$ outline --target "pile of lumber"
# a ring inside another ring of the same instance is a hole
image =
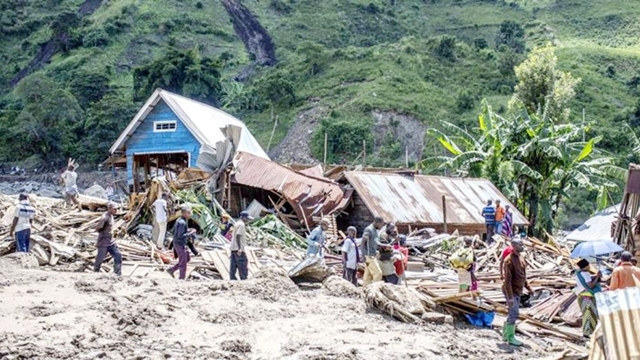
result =
[[[39,265],[58,271],[71,271],[75,272],[92,271],[97,251],[95,245],[97,238],[96,226],[107,207],[107,200],[83,196],[79,197],[82,205],[82,210],[66,208],[64,200],[33,196],[30,201],[37,211],[33,222],[30,251]],[[134,230],[146,219],[150,200],[158,197],[159,193],[173,191],[167,183],[155,178],[150,189],[147,193],[132,198],[131,204],[121,204],[119,211],[114,217],[115,221],[113,228],[123,259],[123,276],[144,276],[162,278],[168,278],[168,274],[162,270],[175,261],[174,251],[158,249],[148,236],[138,236]],[[268,245],[273,247],[264,249],[252,248],[247,250],[250,276],[265,264],[291,267],[302,259],[303,254],[300,248],[304,240],[285,226],[276,218],[270,218],[258,226],[247,226],[249,245]],[[188,275],[200,279],[229,279],[229,242],[217,232],[214,236],[197,238],[195,246],[200,256],[193,256],[188,268]],[[15,240],[9,237],[10,226],[14,218],[17,197],[0,195],[0,256],[15,252],[16,248]],[[108,272],[112,271],[112,263],[107,261],[103,264],[102,271]],[[178,205],[172,202],[173,208]],[[217,227],[218,223],[211,225]]]

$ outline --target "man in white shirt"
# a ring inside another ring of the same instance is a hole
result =
[[[77,174],[75,171],[75,167],[73,164],[69,164],[65,172],[61,176],[65,186],[65,198],[67,206],[71,206],[75,205],[80,210],[80,204],[78,199],[79,195],[78,189],[76,184],[77,180]]]
[[[230,280],[237,280],[236,276],[236,272],[239,272],[240,280],[246,280],[248,276],[248,259],[245,251],[246,235],[245,223],[254,220],[247,211],[242,211],[240,214],[240,219],[235,222],[233,229],[233,236],[230,247],[231,252],[230,261]]]
[[[357,271],[357,265],[359,261],[359,251],[358,246],[355,239],[357,235],[357,229],[351,225],[347,230],[347,237],[344,242],[342,249],[343,259],[343,266],[344,270],[343,277],[346,280],[350,282],[355,286],[358,285],[356,273]]]
[[[30,203],[27,194],[19,194],[19,203],[16,207],[15,214],[10,230],[10,236],[13,237],[15,233],[17,249],[18,252],[29,252],[31,229],[32,222],[35,215],[35,208]]]
[[[156,244],[158,248],[164,248],[165,246],[166,231],[168,218],[167,204],[168,196],[167,194],[163,194],[160,198],[155,201],[152,206],[152,212],[154,215],[154,221],[152,234],[153,240]]]

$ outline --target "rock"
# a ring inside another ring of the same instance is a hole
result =
[[[103,199],[107,199],[107,197],[106,190],[99,185],[98,184],[94,184],[94,185],[88,188],[84,191],[84,195],[95,197]]]
[[[421,318],[427,322],[437,324],[453,324],[453,318],[452,316],[434,312],[424,312],[426,313],[422,314]]]

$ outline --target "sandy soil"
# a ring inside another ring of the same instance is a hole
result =
[[[125,278],[121,280],[109,275],[82,273],[65,273],[22,268],[12,255],[0,259],[0,359],[314,359],[520,359],[539,358],[543,356],[530,348],[515,349],[503,344],[497,331],[472,329],[462,324],[420,326],[404,324],[366,308],[359,292],[338,286],[333,296],[323,285],[299,287],[273,269],[261,272],[261,277],[243,282],[180,282],[176,280],[162,280]],[[546,345],[546,353],[556,350]]]

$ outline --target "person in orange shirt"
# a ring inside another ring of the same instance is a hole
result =
[[[609,288],[612,291],[636,286],[634,279],[634,275],[640,282],[640,269],[632,265],[631,261],[633,257],[631,253],[624,251],[621,256],[621,264],[614,269],[611,279],[611,284]]]
[[[496,206],[495,208],[496,212],[495,217],[494,234],[502,234],[502,225],[505,215],[505,208],[501,206],[501,200],[497,198],[495,202]]]

